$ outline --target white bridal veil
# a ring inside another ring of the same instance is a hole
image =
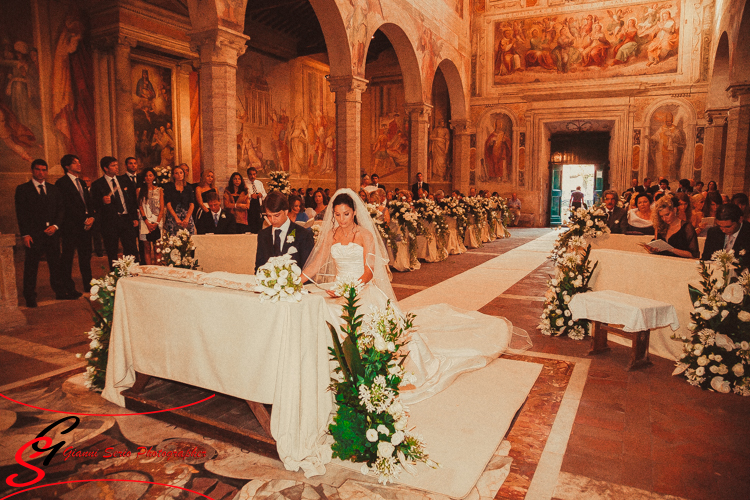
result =
[[[365,244],[365,264],[373,274],[372,283],[397,307],[397,301],[388,277],[388,265],[389,259],[384,242],[370,216],[366,206],[357,193],[348,188],[343,188],[336,191],[325,211],[317,242],[304,267],[303,274],[315,283],[329,283],[335,281],[337,274],[336,264],[331,255],[334,234],[339,225],[334,219],[333,210],[338,196],[346,194],[353,200],[357,225],[362,234]]]

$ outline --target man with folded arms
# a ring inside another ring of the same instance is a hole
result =
[[[236,223],[233,213],[223,211],[217,193],[211,192],[204,195],[204,200],[207,204],[209,208],[209,212],[203,212],[196,223],[196,230],[198,234],[236,234]]]
[[[737,206],[731,203],[721,205],[717,210],[715,218],[715,226],[708,230],[701,260],[711,260],[713,253],[719,250],[732,250],[739,263],[736,270],[738,275],[750,266],[750,224],[743,223],[742,210]]]

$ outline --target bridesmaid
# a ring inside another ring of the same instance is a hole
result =
[[[176,166],[173,170],[173,182],[170,182],[165,188],[165,198],[167,213],[165,228],[169,235],[175,235],[180,229],[187,229],[191,235],[195,233],[192,215],[194,208],[194,194],[192,188],[185,182],[185,173],[182,167]]]
[[[164,193],[162,189],[154,184],[157,176],[155,170],[150,167],[145,170],[143,177],[143,185],[137,189],[138,205],[141,218],[141,229],[140,240],[143,242],[146,265],[156,265],[158,261],[155,243],[161,238],[161,228],[164,215]]]

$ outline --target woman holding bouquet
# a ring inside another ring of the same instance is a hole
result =
[[[398,315],[403,316],[388,277],[388,261],[387,252],[365,204],[353,190],[346,188],[337,191],[326,209],[317,242],[302,272],[303,283],[309,281],[322,288],[333,298],[338,296],[328,283],[336,284],[357,282],[360,289],[357,295],[360,315],[370,313],[375,309],[384,310],[390,305]],[[401,400],[409,405],[426,399],[448,387],[459,374],[484,367],[508,347],[511,331],[508,320],[486,316],[478,312],[457,310],[445,304],[437,304],[415,311],[417,330],[413,332],[407,345],[409,353],[404,366],[407,372],[415,373],[417,380],[413,387],[402,387]],[[329,304],[332,325],[340,326],[342,309],[340,299]],[[436,356],[430,348],[438,349],[440,354]],[[346,337],[339,328],[339,337]]]

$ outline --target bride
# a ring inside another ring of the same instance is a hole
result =
[[[469,311],[458,310],[446,304],[438,304],[412,311],[416,316],[415,329],[407,346],[409,353],[404,369],[414,374],[418,381],[412,386],[402,386],[400,394],[402,401],[409,404],[424,400],[448,387],[461,373],[482,368],[505,351],[509,343],[512,327],[507,320]],[[367,314],[372,307],[384,309],[389,301],[398,314],[402,314],[388,277],[388,253],[363,201],[349,188],[337,190],[326,210],[317,242],[303,270],[303,280],[317,284],[332,283],[338,278],[349,280],[359,279],[365,286],[358,295],[360,313]],[[341,306],[332,300],[329,306],[333,324],[341,325]],[[328,296],[337,297],[333,291],[327,290]]]

